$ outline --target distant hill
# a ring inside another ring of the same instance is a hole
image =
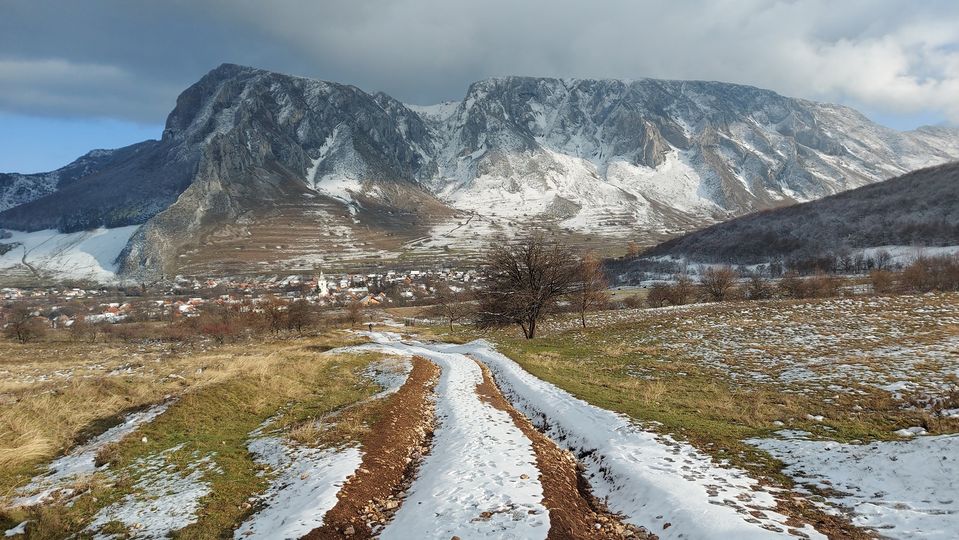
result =
[[[784,260],[808,258],[851,249],[896,245],[933,246],[959,245],[959,162],[922,169],[885,181],[869,185],[811,202],[751,214],[712,226],[665,242],[643,253],[640,257],[674,256],[697,262],[714,263],[755,264],[779,258]]]

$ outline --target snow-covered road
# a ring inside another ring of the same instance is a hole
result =
[[[474,358],[488,366],[511,403],[538,424],[550,426],[547,432],[558,444],[583,455],[594,493],[606,499],[611,510],[624,514],[628,522],[648,528],[664,539],[734,538],[753,539],[795,537],[826,538],[809,526],[786,526],[787,517],[775,511],[776,499],[742,471],[717,465],[707,456],[689,445],[645,431],[623,416],[588,404],[549,383],[535,377],[482,341],[459,345],[402,341],[396,333],[369,333],[372,343],[358,348],[404,355],[420,355],[437,363],[444,370],[438,389],[437,413],[440,419],[433,446],[395,520],[386,528],[383,538],[519,538],[544,538],[549,528],[548,515],[541,505],[542,493],[531,445],[506,414],[479,400],[475,388],[483,378]],[[511,509],[478,521],[496,508]]]
[[[434,433],[433,449],[424,461],[406,499],[393,520],[382,533],[382,539],[448,539],[456,535],[464,539],[483,538],[545,538],[550,527],[547,509],[542,504],[543,492],[531,442],[514,423],[508,414],[481,400],[475,388],[482,382],[482,372],[476,363],[461,353],[446,353],[421,343],[402,343],[395,334],[372,333],[373,344],[364,347],[398,354],[422,356],[436,363],[443,371],[437,388],[436,410],[438,425]]]

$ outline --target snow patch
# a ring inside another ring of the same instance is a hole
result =
[[[827,494],[829,503],[850,514],[855,525],[875,529],[887,538],[921,538],[929,540],[954,539],[959,525],[959,435],[917,437],[909,441],[879,442],[864,445],[846,444],[829,441],[764,439],[747,441],[786,463],[785,472],[799,483],[823,489]]]
[[[65,455],[48,464],[46,472],[32,479],[29,484],[16,490],[20,495],[11,502],[10,507],[38,505],[56,496],[67,497],[73,493],[69,486],[72,481],[96,472],[95,458],[98,452],[106,445],[120,441],[142,425],[152,421],[166,410],[172,402],[167,402],[126,416],[122,423],[109,429],[91,440],[73,449]]]
[[[337,502],[336,494],[361,464],[362,456],[358,448],[326,449],[291,445],[279,437],[268,436],[255,439],[248,446],[256,461],[267,466],[276,474],[266,492],[259,496],[257,504],[261,509],[254,514],[235,531],[234,538],[239,539],[299,538],[323,524],[323,517]]]
[[[135,538],[156,539],[167,538],[170,534],[195,522],[201,499],[212,491],[210,485],[204,478],[210,474],[222,474],[222,470],[215,464],[213,453],[201,456],[195,450],[191,455],[191,459],[183,468],[177,465],[174,455],[182,450],[184,445],[178,445],[151,456],[135,460],[128,468],[129,474],[138,476],[132,492],[119,501],[100,510],[86,530],[96,534],[96,538],[111,538],[116,536],[96,531],[113,522],[119,522],[132,531]]]

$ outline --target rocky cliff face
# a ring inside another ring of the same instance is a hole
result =
[[[108,153],[89,155],[52,174],[0,177],[0,226],[20,230],[55,228],[67,231],[91,227],[143,224],[121,257],[124,273],[216,272],[215,260],[237,259],[236,272],[277,262],[301,266],[347,257],[373,259],[411,254],[438,257],[472,250],[490,236],[538,225],[584,237],[674,233],[759,209],[815,199],[926,166],[959,158],[959,131],[932,127],[904,134],[878,126],[851,109],[787,98],[766,90],[723,83],[648,80],[569,80],[515,77],[480,81],[471,85],[462,101],[426,107],[406,105],[383,93],[371,95],[355,87],[294,77],[228,64],[215,69],[180,95],[161,138]]]

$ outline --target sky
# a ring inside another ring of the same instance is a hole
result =
[[[462,98],[470,82],[492,76],[515,75],[629,79],[654,78],[714,80],[753,85],[791,96],[854,106],[877,122],[902,130],[929,124],[959,125],[959,3],[954,0],[661,0],[468,0],[168,0],[155,2],[120,0],[0,0],[0,172],[34,172],[55,169],[93,148],[116,147],[158,136],[179,92],[224,61],[297,75],[353,84],[368,91],[382,90],[407,103],[424,104]]]

